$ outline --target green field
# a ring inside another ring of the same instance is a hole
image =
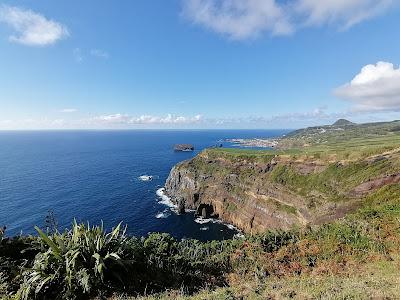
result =
[[[218,155],[228,155],[239,159],[248,157],[249,159],[268,160],[268,156],[284,155],[319,158],[323,160],[337,159],[337,160],[362,158],[393,150],[400,147],[400,121],[394,121],[396,122],[361,125],[357,125],[346,127],[339,131],[334,127],[330,126],[326,127],[321,127],[302,130],[294,134],[280,139],[278,149],[270,150],[254,150],[248,149],[226,148],[208,149],[209,154],[215,153]],[[327,130],[321,133],[321,129]]]

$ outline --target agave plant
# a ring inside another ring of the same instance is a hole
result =
[[[104,287],[107,281],[123,281],[118,274],[125,269],[125,261],[121,258],[124,254],[124,246],[127,240],[125,233],[127,228],[121,230],[121,223],[107,234],[102,226],[93,226],[78,223],[74,220],[71,229],[61,233],[57,231],[50,235],[45,233],[37,227],[35,228],[39,235],[41,251],[36,257],[32,268],[23,272],[24,280],[17,295],[17,299],[28,299],[33,295],[38,297],[47,296],[54,298],[81,298],[89,295],[96,289]]]

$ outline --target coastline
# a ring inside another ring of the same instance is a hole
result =
[[[232,238],[243,238],[244,236],[243,231],[238,228],[234,225],[226,222],[218,218],[205,218],[197,216],[197,218],[194,213],[196,211],[192,209],[185,209],[185,213],[193,213],[193,221],[198,224],[203,225],[210,223],[216,224],[220,224],[225,226],[229,229],[236,232]],[[173,213],[178,214],[178,205],[175,204],[171,198],[166,194],[165,187],[157,189],[156,194],[161,200],[157,202],[164,205]],[[199,229],[204,231],[204,227]]]

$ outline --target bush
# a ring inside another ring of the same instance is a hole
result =
[[[5,226],[1,228],[0,229],[0,244],[5,238],[5,232],[6,228]]]
[[[34,228],[38,231],[41,251],[34,259],[33,267],[22,272],[24,280],[17,295],[17,299],[28,299],[34,295],[40,298],[46,296],[55,299],[70,299],[87,297],[93,292],[110,284],[117,282],[123,283],[121,276],[126,268],[124,264],[124,245],[127,239],[120,223],[111,233],[105,233],[102,226],[93,226],[82,224],[78,224],[74,221],[72,229],[60,234],[57,230],[53,235],[47,235],[37,227]]]

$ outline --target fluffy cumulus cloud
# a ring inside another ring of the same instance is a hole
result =
[[[0,22],[7,24],[14,30],[14,34],[9,37],[10,41],[30,46],[44,46],[53,44],[69,35],[68,29],[64,25],[52,20],[48,19],[42,15],[34,12],[33,11],[5,5],[0,5]]]
[[[183,0],[183,14],[195,23],[217,32],[228,36],[233,39],[244,39],[256,37],[262,33],[266,32],[274,35],[285,35],[305,26],[318,26],[326,24],[333,24],[342,29],[348,28],[360,22],[378,15],[384,12],[400,1],[398,0],[291,0],[286,1],[270,0]]]
[[[360,73],[355,76],[351,81],[336,89],[335,94],[339,97],[354,102],[356,110],[376,111],[377,110],[400,110],[400,68],[396,67],[391,63],[387,62],[379,62],[374,65],[367,65],[361,69]]]

